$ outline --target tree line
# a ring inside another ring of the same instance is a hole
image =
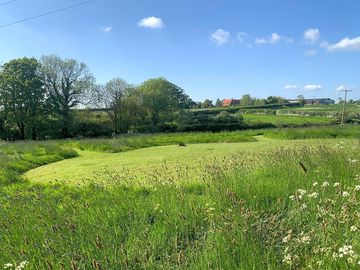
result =
[[[0,72],[0,129],[1,139],[12,140],[55,138],[66,138],[72,136],[77,123],[74,116],[76,108],[89,107],[102,109],[108,115],[111,122],[113,133],[125,133],[132,129],[136,131],[149,132],[157,131],[160,124],[171,119],[176,111],[193,107],[194,103],[185,93],[183,89],[163,78],[150,79],[137,86],[128,83],[123,79],[115,78],[104,85],[98,84],[86,65],[73,59],[63,59],[55,55],[48,55],[38,60],[34,58],[23,58],[11,60],[2,66]]]

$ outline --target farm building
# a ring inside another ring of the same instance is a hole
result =
[[[241,100],[237,99],[224,99],[222,102],[222,107],[238,106],[240,105]]]
[[[306,105],[313,105],[313,104],[328,105],[335,104],[335,101],[333,99],[329,98],[314,98],[312,99],[304,99],[305,106]],[[292,99],[294,100],[289,100],[289,103],[301,103],[300,99]]]

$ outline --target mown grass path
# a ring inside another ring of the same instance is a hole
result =
[[[150,174],[156,174],[163,177],[181,179],[189,181],[194,180],[198,180],[202,173],[202,169],[201,164],[207,161],[213,161],[218,158],[234,155],[248,155],[255,152],[267,151],[277,147],[294,145],[304,143],[305,140],[298,140],[286,141],[269,139],[261,136],[256,136],[257,142],[231,143],[190,144],[185,147],[181,147],[176,145],[146,148],[120,153],[109,153],[86,151],[79,151],[79,157],[58,162],[36,168],[27,172],[25,176],[28,180],[38,183],[53,183],[57,181],[64,182],[68,184],[78,184],[87,183],[93,181],[99,182],[104,181],[110,182],[114,179],[123,179],[127,181],[133,180],[140,183]],[[306,140],[307,143],[316,142],[316,140]]]

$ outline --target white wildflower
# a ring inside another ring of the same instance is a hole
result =
[[[20,263],[15,269],[15,270],[19,270],[26,269],[24,268],[28,265],[28,261],[24,261]]]
[[[317,198],[319,194],[320,193],[314,192],[310,194],[307,196],[310,198]]]
[[[350,231],[352,232],[356,232],[358,230],[357,226],[354,226],[354,225],[350,227]]]
[[[318,186],[318,182],[314,182],[313,185],[313,187],[317,187]]]
[[[350,195],[351,194],[347,191],[343,191],[342,194],[343,197],[349,197]]]
[[[6,269],[14,267],[12,266],[14,265],[10,263],[6,263],[5,265],[4,263],[3,269]]]
[[[291,234],[288,235],[282,239],[282,242],[285,243],[289,242],[291,239]]]
[[[285,254],[285,255],[282,261],[283,262],[289,265],[292,265],[292,256],[289,254]]]
[[[354,189],[356,191],[360,191],[360,185],[356,185]]]
[[[324,187],[324,188],[329,186],[329,182],[325,181],[324,183],[323,181],[322,187]]]
[[[336,187],[340,186],[340,184],[341,183],[337,182],[336,183],[335,182],[333,186]]]

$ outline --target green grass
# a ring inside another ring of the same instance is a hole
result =
[[[284,146],[277,145],[276,150],[266,151],[247,151],[246,155],[223,158],[209,158],[204,161],[201,181],[194,183],[171,181],[159,181],[157,174],[149,173],[147,177],[152,186],[129,186],[120,181],[112,185],[93,184],[86,186],[76,186],[59,184],[45,185],[22,183],[3,187],[0,191],[0,264],[29,261],[28,269],[307,269],[357,269],[358,259],[351,261],[348,254],[343,257],[333,257],[345,245],[351,245],[355,255],[360,253],[360,235],[353,227],[360,229],[357,206],[360,201],[360,193],[354,190],[358,183],[360,146],[352,140],[346,140],[342,143],[336,140],[330,140],[322,143],[296,145],[294,141],[286,141]],[[273,139],[252,143],[243,143],[245,145],[265,144],[257,150],[273,144]],[[307,189],[305,198],[289,199],[301,189]],[[330,186],[323,188],[323,182],[328,182]],[[307,197],[316,191],[318,196]],[[347,190],[351,196],[342,196]],[[299,162],[307,169],[305,173]],[[333,187],[338,181],[339,187]]]
[[[65,147],[61,147],[57,144],[52,142],[19,142],[17,143],[6,143],[0,144],[0,186],[7,183],[13,183],[21,180],[21,174],[28,170],[42,165],[77,156],[77,151]]]
[[[147,148],[120,153],[107,153],[83,151],[78,153],[81,155],[77,159],[66,160],[44,166],[31,170],[25,174],[26,178],[33,182],[40,183],[47,183],[56,181],[65,182],[71,184],[80,184],[84,182],[95,181],[104,181],[111,184],[112,181],[118,181],[121,179],[126,183],[130,185],[144,183],[148,174],[156,174],[158,178],[169,179],[167,180],[175,179],[187,182],[196,181],[202,178],[202,163],[207,159],[220,158],[235,155],[247,155],[247,151],[264,151],[280,145],[289,144],[288,142],[274,141],[271,145],[266,139],[259,142],[249,143],[228,143],[190,144],[185,147],[177,146],[178,145]],[[108,176],[111,171],[111,177]]]
[[[296,128],[291,128],[272,130],[268,130],[264,133],[266,137],[278,139],[285,139],[289,140],[296,139],[322,139],[339,138],[360,139],[360,130],[359,126],[355,125],[356,126],[342,126],[320,127]]]
[[[334,124],[335,120],[334,118],[315,116],[299,116],[279,115],[257,114],[243,114],[245,122],[252,124],[261,123],[270,123],[276,126],[294,126],[327,125]]]
[[[117,153],[120,152],[125,152],[131,150],[157,146],[176,145],[180,143],[190,144],[211,143],[224,143],[247,142],[257,141],[252,136],[258,133],[254,132],[222,132],[218,133],[202,132],[180,133],[158,134],[122,135],[116,138],[110,140],[108,139],[86,139],[67,142],[62,142],[64,145],[77,148],[81,150],[85,150],[107,152]]]

